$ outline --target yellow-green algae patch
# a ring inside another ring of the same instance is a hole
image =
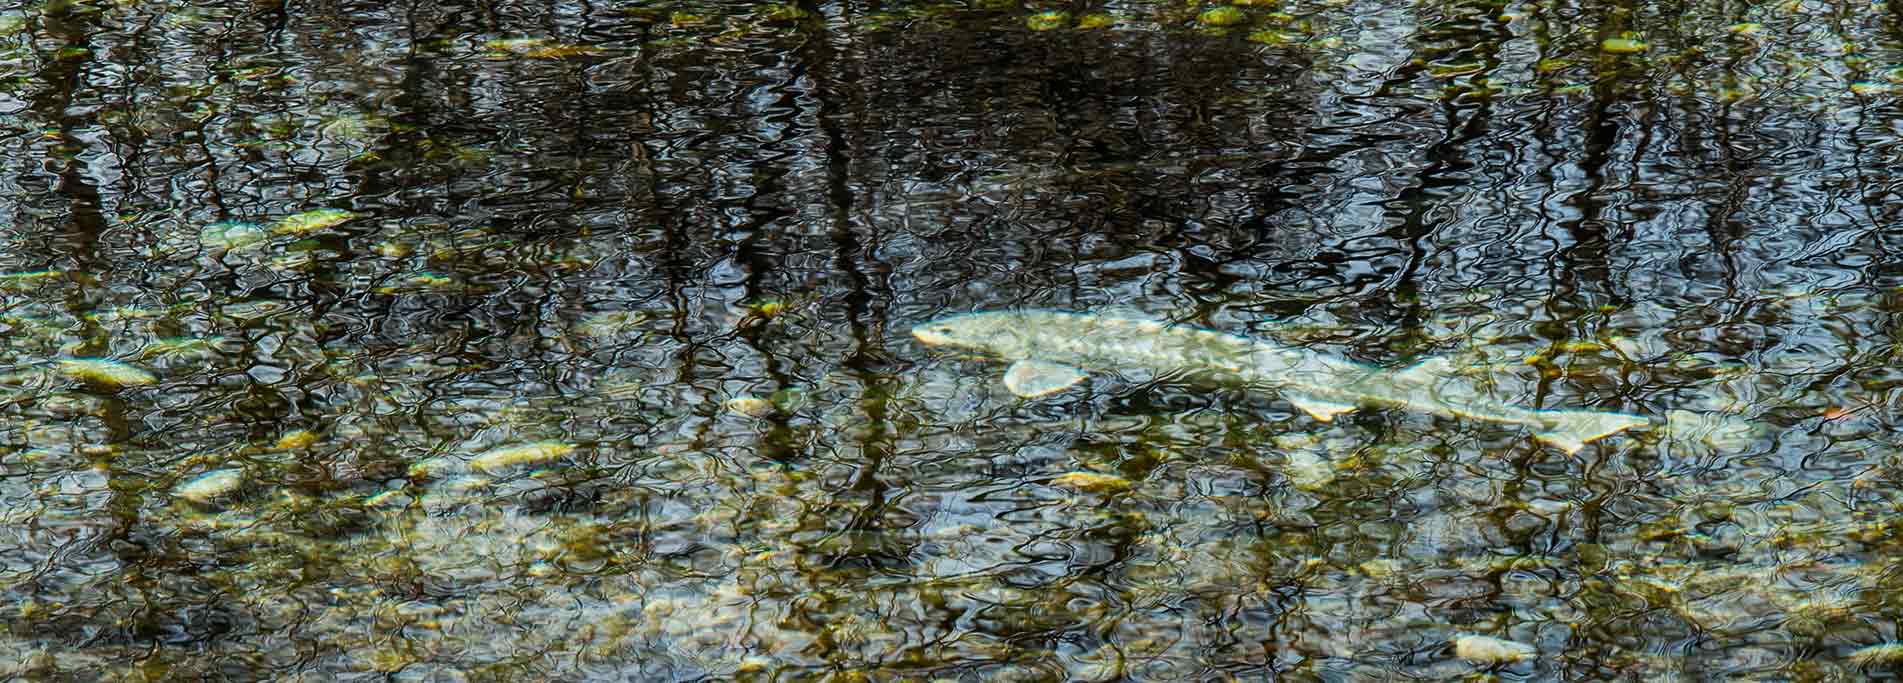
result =
[[[335,226],[357,217],[358,214],[345,210],[325,208],[302,212],[281,219],[273,225],[272,232],[276,234],[301,235]]]
[[[146,386],[156,383],[158,378],[146,370],[121,362],[96,358],[61,359],[57,364],[59,372],[69,377],[93,384],[110,387]]]
[[[274,450],[294,450],[308,447],[316,443],[318,439],[316,434],[308,430],[296,430],[285,434],[274,445]]]
[[[1301,35],[1275,30],[1262,30],[1250,34],[1245,38],[1250,42],[1271,45],[1289,45],[1301,42],[1305,38]]]
[[[41,270],[37,271],[31,271],[8,273],[0,273],[0,285],[21,284],[55,280],[64,277],[64,271],[56,270]]]
[[[1204,11],[1198,15],[1197,20],[1201,25],[1215,27],[1230,26],[1242,23],[1248,20],[1248,13],[1238,8],[1230,6],[1219,6]]]
[[[498,470],[520,465],[541,463],[561,457],[576,450],[576,445],[551,441],[544,441],[499,448],[482,453],[470,461],[470,465],[477,470],[492,473]]]
[[[1053,478],[1050,483],[1055,486],[1071,488],[1091,493],[1105,494],[1122,492],[1130,489],[1133,485],[1128,480],[1116,476],[1081,471],[1067,473]]]
[[[1884,666],[1893,665],[1903,661],[1903,643],[1891,642],[1863,647],[1851,652],[1848,658],[1853,664],[1861,667]]]
[[[1026,27],[1033,31],[1045,31],[1063,28],[1069,24],[1069,14],[1061,11],[1046,11],[1029,16],[1026,20]]]
[[[406,491],[399,489],[391,489],[367,496],[363,500],[363,504],[367,507],[397,506],[406,503],[411,500]]]
[[[1603,52],[1614,54],[1635,54],[1644,52],[1649,49],[1649,45],[1642,40],[1626,37],[1616,37],[1603,40],[1600,47]]]

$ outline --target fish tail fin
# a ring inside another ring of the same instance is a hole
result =
[[[1570,455],[1578,452],[1588,442],[1632,428],[1648,425],[1650,421],[1645,417],[1627,414],[1584,410],[1555,410],[1539,412],[1545,430],[1534,434],[1534,438],[1540,442],[1562,449]]]

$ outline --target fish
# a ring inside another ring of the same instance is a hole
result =
[[[1011,361],[1002,378],[1007,389],[1021,398],[1035,398],[1061,392],[1086,378],[1090,372],[1145,370],[1159,374],[1177,374],[1199,384],[1239,386],[1251,391],[1275,393],[1318,421],[1327,422],[1364,406],[1399,408],[1423,413],[1529,427],[1535,440],[1574,455],[1593,441],[1652,423],[1645,416],[1592,410],[1528,408],[1496,400],[1461,378],[1446,358],[1430,358],[1400,369],[1386,369],[1309,350],[1206,329],[1138,317],[1033,309],[973,312],[925,322],[910,328],[914,338],[926,346],[964,350]]]

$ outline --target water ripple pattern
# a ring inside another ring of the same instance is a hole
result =
[[[0,674],[38,680],[921,680],[1846,679],[1891,673],[1903,660],[1897,621],[1899,338],[1902,47],[1894,15],[1839,1],[1722,6],[1325,0],[1063,3],[246,3],[62,0],[0,8],[0,395]],[[1075,387],[1023,399],[1000,382],[1009,360],[922,346],[911,326],[964,312],[1034,308],[1147,318],[1395,371],[1426,359],[1500,405],[1638,414],[1648,423],[1562,454],[1519,426],[1368,404],[1325,421],[1279,392],[1212,381],[1191,368],[1099,368]]]

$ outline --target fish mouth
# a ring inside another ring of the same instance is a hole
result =
[[[935,346],[952,345],[951,328],[941,323],[924,323],[912,327],[910,331],[913,337],[923,344]]]

